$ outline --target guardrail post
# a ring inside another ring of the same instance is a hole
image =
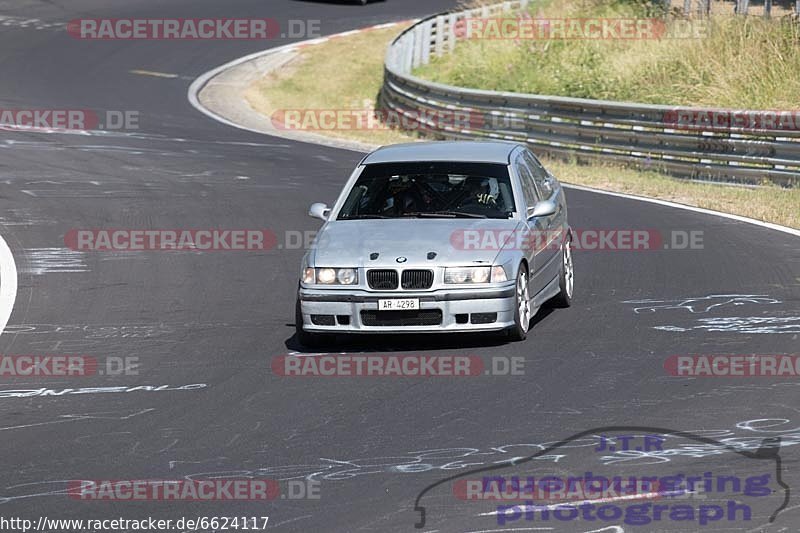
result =
[[[447,52],[452,53],[457,44],[456,31],[456,27],[458,23],[458,19],[456,15],[452,14],[448,14],[446,19],[447,35]],[[468,32],[468,25],[465,27]],[[467,38],[469,35],[467,32]]]
[[[683,10],[683,14],[686,16],[690,15],[691,11],[691,6],[692,0],[684,0]]]
[[[773,4],[772,0],[765,0],[764,13],[765,18],[770,18],[771,16],[772,4]]]
[[[440,15],[436,17],[436,21],[435,26],[436,30],[435,41],[434,54],[439,57],[443,52],[445,28],[445,17]]]
[[[410,73],[413,67],[413,56],[414,48],[413,33],[409,33],[407,41],[406,41],[404,50],[405,52],[405,56],[403,60],[404,70],[406,74]]]
[[[421,63],[422,51],[423,43],[422,34],[422,30],[420,26],[416,26],[413,31],[413,53],[412,68],[418,67]]]
[[[420,62],[423,65],[427,65],[430,61],[430,56],[432,33],[432,26],[434,22],[430,21],[423,26],[422,31],[421,53]]]

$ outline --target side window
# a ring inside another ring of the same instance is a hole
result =
[[[522,153],[525,161],[530,168],[533,174],[533,178],[539,190],[544,198],[548,198],[553,194],[554,187],[545,170],[534,156],[527,150]]]
[[[535,206],[538,202],[539,198],[534,182],[533,174],[522,157],[518,156],[515,164],[518,175],[519,175],[525,201],[528,208]]]

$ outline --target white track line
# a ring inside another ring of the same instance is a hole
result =
[[[4,331],[13,310],[18,288],[17,271],[13,255],[10,248],[1,235],[0,238],[0,335]]]
[[[608,191],[582,186],[564,183],[565,187],[584,191],[646,202],[664,206],[706,214],[730,219],[759,226],[786,233],[796,236],[800,236],[800,230],[772,223],[762,221],[738,215],[725,213],[703,208],[695,207],[663,200],[621,193]]]
[[[653,499],[663,495],[663,493],[655,492],[646,493],[589,499],[570,501],[565,501],[560,503],[545,505],[529,505],[524,503],[514,506],[508,510],[531,510],[535,511],[548,510],[555,510],[580,507],[580,505],[589,504],[612,503],[622,501],[648,499]],[[490,516],[503,514],[507,511],[498,511],[480,513],[478,516]]]
[[[280,53],[286,51],[291,51],[297,47],[297,44],[290,44],[258,52],[239,58],[222,65],[203,74],[193,81],[188,90],[188,99],[192,106],[202,113],[215,120],[224,124],[240,129],[256,133],[264,134],[263,132],[235,123],[215,113],[203,105],[199,100],[199,94],[208,82],[222,72],[245,62],[267,55]]]

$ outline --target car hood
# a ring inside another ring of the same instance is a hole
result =
[[[469,265],[478,262],[491,263],[497,255],[502,242],[495,246],[492,239],[487,242],[481,239],[481,245],[464,246],[464,236],[486,235],[515,230],[519,223],[515,220],[493,219],[428,219],[405,218],[391,219],[331,221],[324,226],[317,237],[312,261],[315,266],[346,267],[397,267],[399,263],[408,266],[416,265],[435,266]],[[434,259],[427,259],[430,252],[437,253]],[[370,259],[370,255],[378,253],[377,259]],[[407,259],[402,263],[396,260],[403,257]]]

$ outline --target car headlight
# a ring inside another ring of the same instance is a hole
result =
[[[335,284],[344,285],[352,285],[357,284],[358,279],[357,270],[354,268],[315,268],[309,267],[304,269],[303,283],[308,284],[314,284],[331,285]]]
[[[343,285],[347,285],[354,284],[357,279],[357,273],[355,269],[349,268],[337,269],[336,279],[339,283]]]
[[[502,266],[482,266],[478,267],[446,267],[444,279],[446,284],[482,283],[495,282],[504,282],[508,279],[505,271]]]
[[[444,279],[446,284],[481,283],[485,283],[489,281],[490,275],[490,267],[486,266],[482,266],[478,267],[449,267],[445,269],[445,274]]]
[[[472,269],[471,276],[471,282],[476,283],[488,283],[490,276],[490,268],[476,268]]]

